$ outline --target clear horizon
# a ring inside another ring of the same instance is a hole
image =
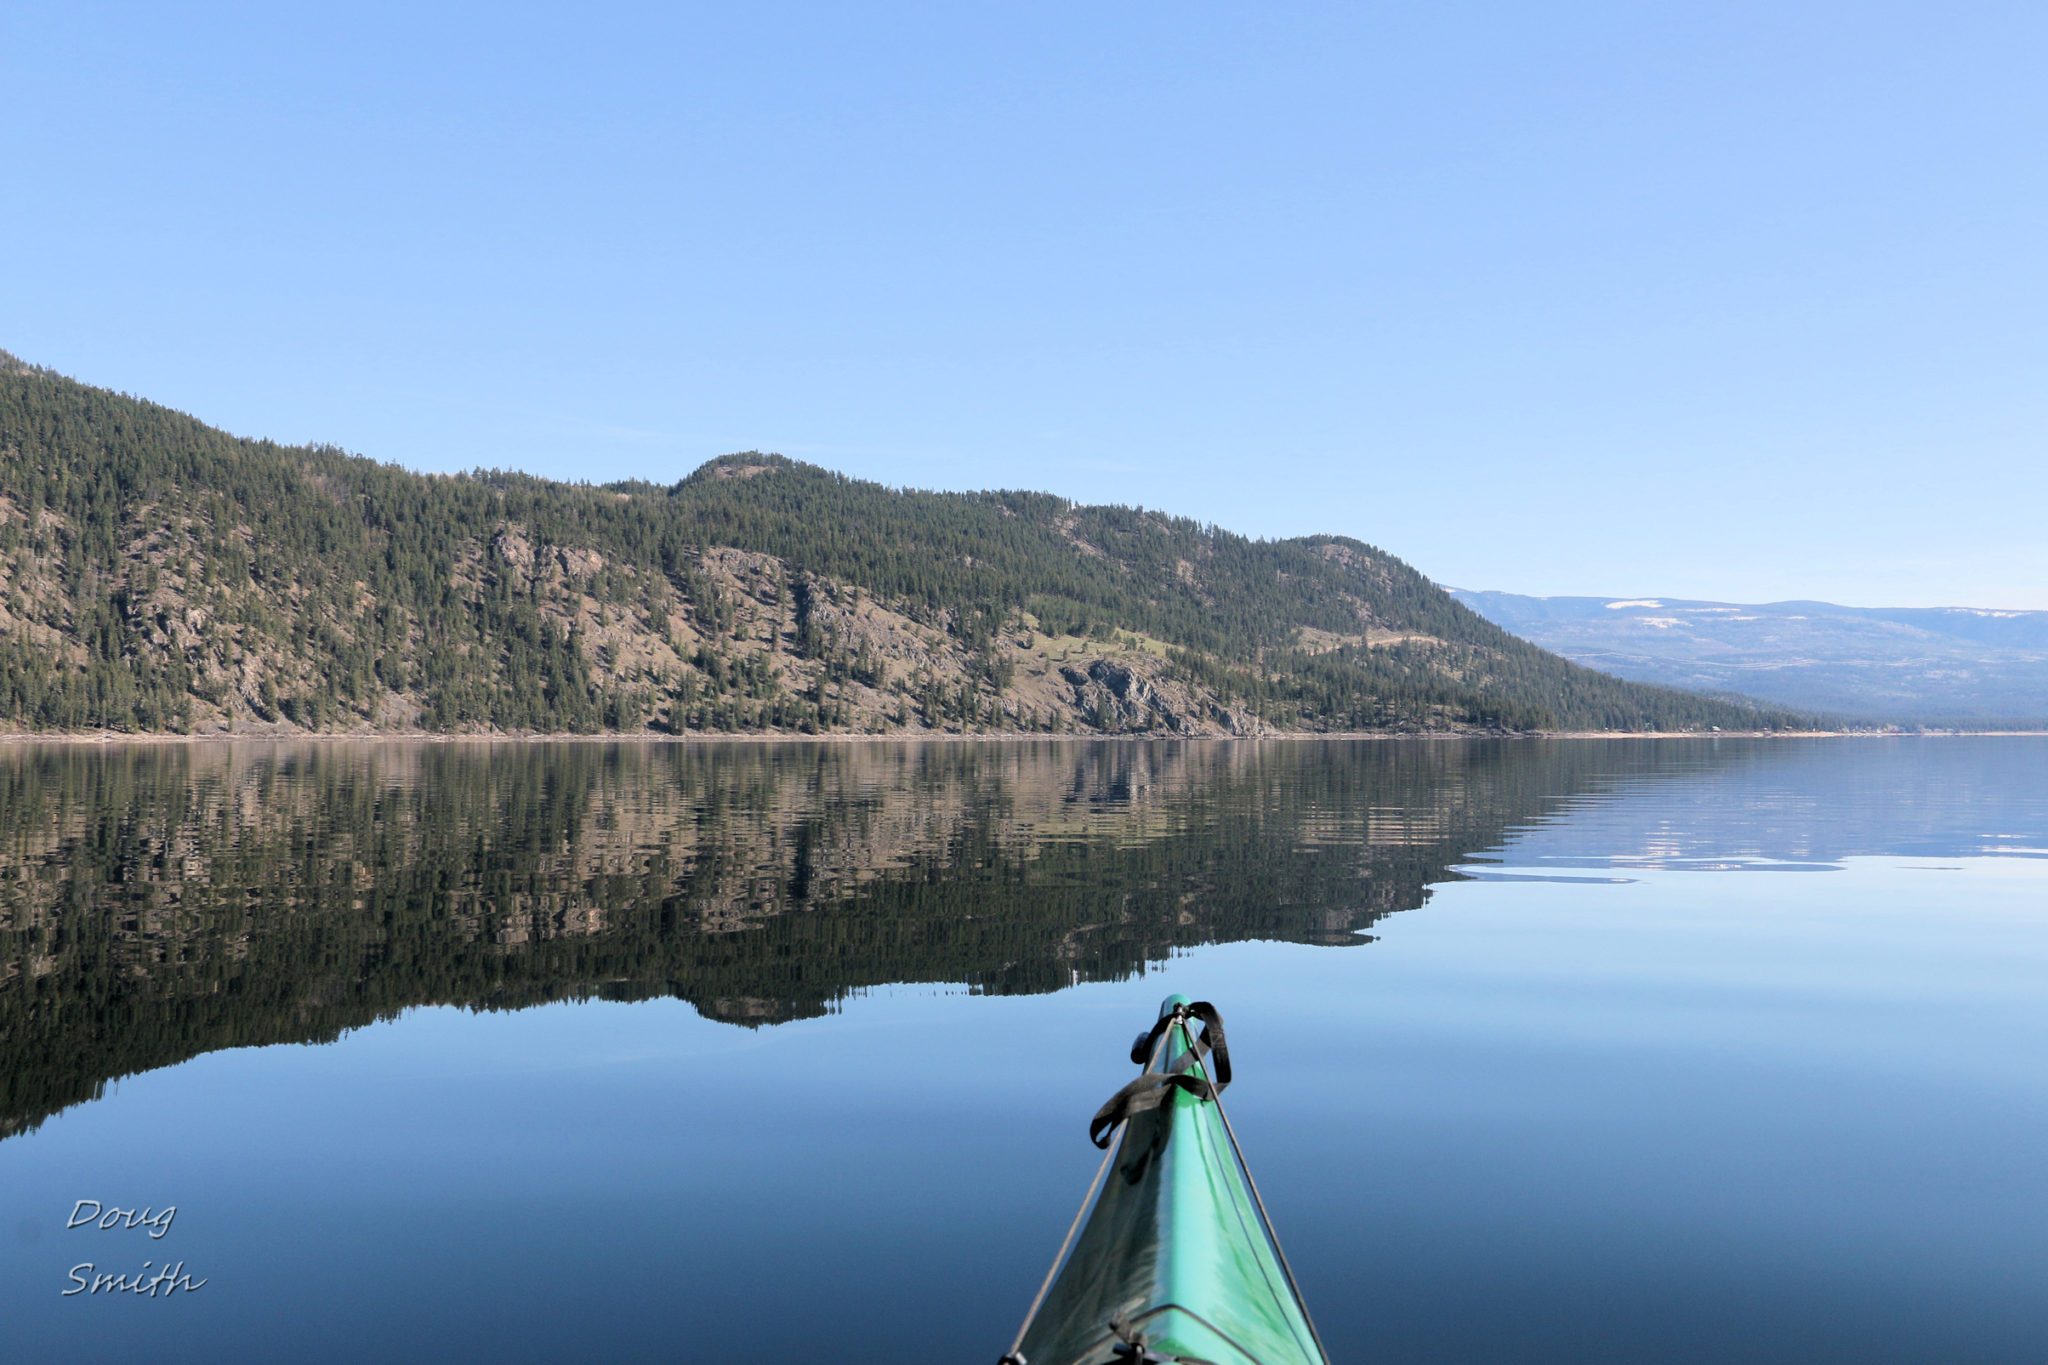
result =
[[[1261,537],[1343,533],[1385,548],[1446,585],[1540,595],[2048,609],[2048,459],[2048,272],[2039,258],[2048,194],[2031,174],[2048,104],[2037,70],[2048,11],[1943,13],[1841,4],[1644,12],[1616,4],[1540,14],[1485,7],[1380,16],[1335,6],[1274,13],[806,6],[314,12],[53,8],[0,18],[0,76],[18,143],[0,244],[20,263],[0,286],[0,345],[33,363],[172,406],[239,434],[328,443],[427,472],[495,465],[561,479],[673,481],[719,453],[758,447],[899,487],[1040,489],[1083,502],[1140,504]]]

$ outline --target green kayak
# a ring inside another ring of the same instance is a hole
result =
[[[1106,1150],[1122,1130],[1011,1350],[1001,1365],[1116,1365],[1121,1362],[1212,1362],[1216,1365],[1327,1365],[1327,1360],[1238,1149],[1219,1097],[1231,1074],[1222,1021],[1212,1006],[1175,995],[1163,1002],[1157,1024],[1133,1046],[1133,1059],[1145,1070],[1104,1105],[1091,1123],[1091,1137]]]

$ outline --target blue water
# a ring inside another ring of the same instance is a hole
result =
[[[2048,742],[2019,740],[1137,746],[750,749],[688,756],[520,748],[423,755],[405,749],[13,756],[0,799],[1,1018],[12,1109],[0,1148],[0,1358],[992,1361],[1007,1343],[1094,1167],[1085,1120],[1130,1069],[1122,1054],[1169,989],[1221,1005],[1238,1067],[1229,1108],[1332,1355],[1341,1360],[2039,1361],[2048,1358],[2048,1180]],[[178,1294],[63,1296],[73,1266],[135,1272],[178,1260],[205,1285]],[[64,1227],[78,1200],[178,1211],[168,1233]]]

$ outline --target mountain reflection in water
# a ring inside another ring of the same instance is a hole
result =
[[[120,1077],[226,1047],[323,1040],[422,1003],[509,1010],[557,999],[679,997],[714,1018],[754,1026],[823,1013],[851,992],[891,982],[956,982],[985,993],[1053,992],[1080,981],[1122,978],[1191,945],[1252,939],[1357,945],[1380,917],[1419,906],[1464,863],[1658,865],[1733,859],[1815,866],[1863,851],[1945,855],[2048,849],[2048,813],[2034,783],[2003,767],[2036,762],[2037,746],[1953,741],[1839,743],[1727,740],[821,745],[357,744],[14,748],[0,756],[0,1138],[26,1130]]]

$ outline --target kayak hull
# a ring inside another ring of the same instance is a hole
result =
[[[1258,1207],[1215,1100],[1177,1087],[1157,1107],[1130,1115],[1083,1230],[1025,1336],[1021,1353],[1028,1365],[1106,1365],[1133,1357],[1117,1348],[1134,1340],[1154,1354],[1231,1365],[1327,1365]],[[1174,1070],[1194,1041],[1185,1022],[1170,1026],[1152,1069]],[[1190,1002],[1175,995],[1162,1004],[1162,1018]],[[1187,1069],[1203,1075],[1199,1061]]]

